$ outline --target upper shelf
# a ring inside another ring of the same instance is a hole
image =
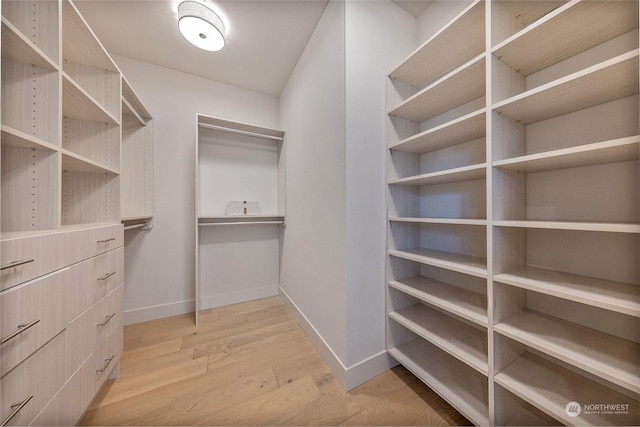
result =
[[[484,137],[486,133],[486,109],[482,109],[466,115],[403,140],[389,147],[390,149],[400,151],[414,153],[426,153]]]
[[[485,96],[486,59],[484,55],[480,55],[444,76],[405,101],[388,113],[391,115],[416,122],[421,122],[481,97]]]
[[[441,171],[429,173],[393,180],[388,182],[389,184],[423,186],[474,180],[486,178],[486,163],[473,165]]]
[[[477,0],[430,38],[407,58],[403,63],[390,73],[389,77],[403,81],[417,88],[422,87],[438,78],[450,70],[459,66],[473,57],[483,52],[485,48],[485,5],[483,1]],[[432,58],[439,58],[434,62]]]
[[[120,122],[106,110],[89,94],[70,77],[63,71],[63,114],[67,117],[97,122],[106,122],[117,126]]]
[[[412,249],[390,250],[389,255],[445,269],[475,276],[483,278],[487,278],[487,259],[485,258],[424,248],[416,248]]]
[[[523,172],[536,172],[617,162],[623,161],[636,160],[640,157],[640,135],[582,145],[545,152],[532,154],[493,162],[493,166]]]
[[[285,132],[281,130],[277,130],[223,119],[215,117],[199,114],[197,115],[198,125],[201,127],[226,132],[243,134],[243,135],[282,141],[284,138]]]
[[[638,48],[631,51],[544,85],[538,87],[497,103],[492,107],[495,111],[512,119],[528,123],[536,122],[611,101],[638,93]]]
[[[139,120],[146,122],[152,118],[151,114],[147,110],[131,86],[123,75],[122,78],[122,91],[123,105],[127,108],[123,108],[123,112],[128,113],[135,116],[137,115]]]
[[[2,41],[2,58],[24,63],[32,64],[55,71],[59,68],[52,59],[48,57],[46,53],[33,43],[3,16],[2,19],[2,31],[1,35]]]
[[[31,149],[41,149],[53,151],[57,151],[57,146],[54,145],[34,136],[30,135],[6,125],[2,124],[1,129],[1,142],[2,146],[10,146]]]
[[[119,171],[84,157],[65,149],[62,149],[62,169],[66,171],[93,173],[100,173],[119,174]]]
[[[493,48],[493,54],[523,75],[529,75],[632,30],[638,26],[638,3],[634,1],[596,1],[574,0],[558,8],[502,42]]]
[[[119,69],[89,26],[74,5],[70,1],[66,0],[61,3],[63,3],[62,17],[63,21],[63,58],[71,62],[87,65],[97,68],[119,73]]]

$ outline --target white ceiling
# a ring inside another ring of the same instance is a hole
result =
[[[299,59],[329,0],[199,0],[217,12],[222,18],[227,29],[225,48],[219,52],[207,52],[190,45],[179,33],[177,23],[177,7],[182,0],[75,0],[76,5],[109,53],[135,58],[139,60],[278,97]],[[394,0],[393,2],[414,16],[418,17],[433,0]]]
[[[177,23],[177,7],[181,0],[75,0],[76,5],[105,47],[110,53],[129,57],[176,70],[181,71],[274,96],[279,96],[304,49],[327,4],[327,0],[199,0],[219,13],[227,27],[226,46],[221,52],[207,52],[190,45],[179,33]]]

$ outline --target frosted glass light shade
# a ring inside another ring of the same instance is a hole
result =
[[[204,5],[195,1],[184,1],[179,5],[178,10],[179,19],[178,23],[180,32],[190,43],[199,48],[209,51],[219,51],[224,47],[225,41],[225,29],[222,20],[210,9]]]

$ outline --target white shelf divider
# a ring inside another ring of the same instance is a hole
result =
[[[119,171],[84,157],[65,149],[62,149],[62,168],[63,170],[79,172],[98,173],[109,173],[118,175]]]
[[[112,115],[70,77],[63,71],[63,113],[66,117],[97,122],[105,122],[114,125],[119,125],[121,121]]]
[[[388,184],[401,185],[411,185],[415,186],[432,185],[482,179],[486,177],[486,163],[472,165],[424,174],[389,181]]]
[[[437,218],[397,217],[389,217],[389,221],[394,222],[418,223],[433,224],[463,225],[469,225],[486,226],[487,224],[486,219],[479,219],[457,218]]]
[[[423,248],[414,248],[416,249],[393,250],[389,251],[390,255],[418,262],[424,264],[442,268],[483,278],[487,278],[487,262],[486,258],[465,255]]]
[[[488,324],[487,309],[487,299],[485,295],[473,292],[459,287],[421,276],[389,281],[389,286],[406,294],[412,296],[433,306],[451,313],[459,317],[486,328]]]
[[[44,52],[21,33],[19,29],[17,28],[3,16],[1,19],[2,33],[2,59],[6,58],[18,62],[32,64],[52,70],[58,70],[56,63]]]
[[[584,304],[633,316],[640,317],[640,286],[631,284],[616,282],[545,269],[527,266],[523,268],[495,275],[494,280],[502,283]]]
[[[539,229],[567,230],[582,231],[625,233],[631,233],[636,234],[640,233],[640,224],[616,223],[606,223],[600,222],[596,223],[578,222],[560,221],[510,220],[497,220],[493,222],[493,225],[501,227],[532,228]]]
[[[9,146],[32,149],[41,149],[53,151],[57,151],[57,146],[34,136],[25,133],[9,126],[3,124],[1,125],[2,141],[2,146]]]
[[[409,307],[389,313],[389,317],[400,324],[444,351],[486,376],[488,375],[487,348],[487,332],[477,329],[425,305],[419,303]]]
[[[514,340],[579,368],[583,370],[627,389],[635,393],[640,393],[640,344],[629,341],[569,322],[530,311],[523,311],[494,326],[495,331]]]

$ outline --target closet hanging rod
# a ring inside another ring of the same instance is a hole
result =
[[[126,106],[131,112],[134,116],[143,126],[147,126],[147,123],[137,112],[126,99],[127,98],[122,97],[122,103],[126,105]]]
[[[197,224],[200,226],[212,226],[233,225],[245,225],[268,224],[284,224],[284,221],[255,221],[249,222],[236,221],[232,222],[223,222],[201,223]]]
[[[133,229],[146,227],[148,225],[145,221],[145,223],[141,223],[127,226],[124,227],[124,231],[130,230]]]
[[[264,134],[255,132],[245,131],[237,129],[220,126],[203,123],[197,124],[201,127],[232,133],[269,139],[283,141],[283,137]]]

